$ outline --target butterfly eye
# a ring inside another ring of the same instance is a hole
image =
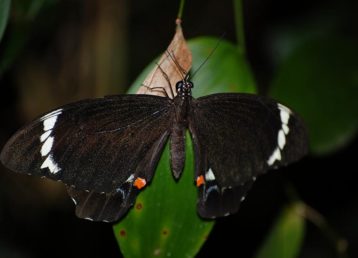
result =
[[[189,81],[188,83],[189,87],[190,88],[194,88],[194,84],[193,83]]]
[[[183,87],[183,82],[182,81],[178,81],[176,84],[176,91],[181,91],[181,90]]]

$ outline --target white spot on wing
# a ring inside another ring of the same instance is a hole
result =
[[[289,123],[290,116],[292,112],[291,110],[279,103],[278,102],[277,106],[280,111],[281,127],[282,128],[278,131],[277,140],[277,146],[267,161],[267,164],[270,166],[274,164],[276,160],[281,160],[281,149],[282,151],[286,144],[286,137],[289,132],[288,121]]]
[[[126,181],[127,182],[132,182],[134,179],[134,174],[131,174]]]
[[[211,168],[208,168],[210,169],[206,172],[205,176],[205,180],[208,181],[214,181],[215,179],[214,173],[213,172]]]
[[[276,148],[270,157],[267,162],[269,166],[273,165],[276,160],[281,160],[281,153],[279,148]]]
[[[54,160],[52,154],[50,154],[45,160],[41,166],[41,169],[47,168],[49,169],[51,173],[55,174],[61,170],[61,169],[58,165]]]
[[[284,132],[286,136],[289,132],[289,128],[286,124],[282,124],[282,129]]]
[[[52,116],[45,119],[43,122],[44,131],[47,131],[53,129],[57,120],[58,116],[56,115],[57,116]]]
[[[278,134],[278,145],[281,150],[282,150],[285,145],[286,141],[286,139],[284,131],[281,129]]]
[[[43,121],[43,128],[44,132],[43,133],[40,137],[40,142],[43,142],[40,152],[43,157],[47,156],[41,166],[41,169],[47,168],[49,169],[51,173],[55,174],[61,170],[61,169],[55,161],[54,162],[53,156],[51,153],[54,141],[54,137],[50,136],[52,132],[53,127],[54,128],[59,115],[62,113],[62,109],[58,109],[51,112],[40,118],[40,121]]]
[[[47,139],[42,146],[41,151],[41,155],[44,156],[45,156],[50,153],[51,150],[53,145],[54,139],[54,138],[50,136],[50,137],[47,138]]]
[[[52,130],[49,130],[45,132],[40,136],[40,141],[43,142],[47,139],[50,134],[51,134]]]
[[[282,124],[286,124],[287,126],[288,122],[291,112],[291,110],[279,103],[278,102],[278,107],[280,110],[280,116]]]

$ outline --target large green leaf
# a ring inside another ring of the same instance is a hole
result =
[[[243,55],[239,53],[237,47],[228,41],[221,40],[216,50],[204,65],[194,76],[193,81],[195,85],[193,93],[195,97],[222,92],[241,92],[254,93],[256,92],[256,88],[252,73]],[[220,39],[207,37],[202,37],[189,41],[189,46],[193,55],[193,62],[192,71],[195,72],[208,56]]]
[[[256,258],[294,258],[298,256],[301,246],[304,235],[305,227],[305,221],[302,215],[302,210],[304,207],[299,202],[284,209],[278,218],[271,230],[264,243],[257,253]]]
[[[1,40],[3,35],[6,27],[9,15],[10,8],[11,2],[11,0],[0,0],[0,42]]]
[[[270,95],[277,99],[286,103],[300,114],[305,121],[308,128],[311,146],[311,150],[316,154],[322,154],[333,151],[346,144],[356,135],[358,128],[358,53],[356,50],[357,43],[348,41],[334,37],[326,37],[306,42],[298,47],[283,61],[275,79],[272,85]]]
[[[196,213],[197,190],[194,184],[193,159],[193,152],[190,137],[188,133],[186,145],[186,163],[184,172],[178,183],[173,179],[170,169],[168,148],[164,151],[152,182],[138,197],[135,206],[122,221],[114,226],[114,231],[124,257],[194,257],[208,236],[213,225],[213,221],[202,220]],[[216,92],[235,91],[255,92],[254,81],[243,57],[231,43],[222,40],[219,46],[214,53],[193,79],[195,85],[193,95],[196,97]],[[189,41],[189,45],[193,55],[193,72],[197,69],[210,53],[219,40],[215,38],[202,38]],[[134,93],[139,87],[148,73],[155,65],[154,60],[136,80],[129,92]]]

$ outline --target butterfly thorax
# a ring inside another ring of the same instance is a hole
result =
[[[185,97],[190,96],[191,96],[191,90],[194,86],[193,83],[185,78],[183,80],[179,81],[176,83],[176,87],[177,95],[184,99]]]
[[[177,95],[174,99],[175,110],[176,116],[176,121],[178,124],[182,124],[186,129],[187,127],[187,118],[188,114],[190,111],[191,102],[192,98],[191,93],[191,89],[194,87],[192,82],[185,78],[182,80],[177,82],[176,85],[176,89]]]

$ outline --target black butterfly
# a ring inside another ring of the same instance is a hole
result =
[[[185,78],[176,84],[177,96],[173,98],[148,95],[119,95],[96,99],[84,100],[63,106],[37,119],[17,132],[7,143],[1,152],[1,162],[13,171],[59,180],[67,185],[68,192],[76,204],[76,216],[97,221],[115,221],[124,215],[133,204],[137,195],[151,180],[166,142],[170,138],[171,167],[174,178],[178,179],[182,172],[185,159],[185,133],[188,128],[194,145],[195,161],[195,181],[199,191],[198,212],[203,218],[213,218],[230,214],[237,211],[242,200],[258,175],[265,173],[270,168],[275,168],[297,160],[307,152],[307,137],[302,121],[288,108],[270,99],[256,95],[231,93],[215,94],[195,99],[191,96],[192,82]]]

